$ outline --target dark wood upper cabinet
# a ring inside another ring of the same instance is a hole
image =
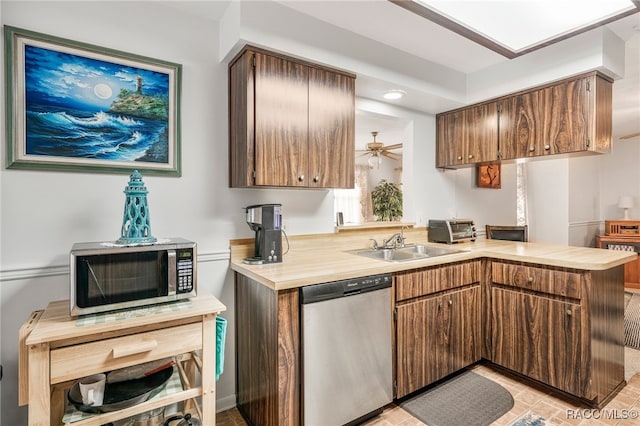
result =
[[[255,52],[254,79],[253,105],[255,149],[255,186],[307,186],[304,177],[307,173],[308,157],[308,67],[284,59]]]
[[[609,152],[611,143],[611,119],[612,83],[601,76],[593,74],[588,76],[569,80],[547,87],[506,98],[501,104],[499,141],[502,159],[509,159],[581,152]]]
[[[494,102],[470,107],[448,113],[437,115],[437,130],[436,167],[458,166],[482,162],[495,161],[498,157],[498,104]]]
[[[499,98],[494,100],[437,115],[436,167],[455,167],[498,160],[506,160],[559,154],[580,153],[604,153],[610,151],[612,122],[612,81],[597,72],[592,72]]]
[[[313,154],[309,156],[309,179],[308,186],[323,188],[350,188],[354,187],[355,147],[355,79],[350,76],[318,68],[309,68],[309,152]]]
[[[354,186],[355,130],[355,76],[256,48],[246,47],[232,62],[229,67],[230,187],[263,187],[350,188]]]

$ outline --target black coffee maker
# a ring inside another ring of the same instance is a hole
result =
[[[245,263],[259,264],[262,263],[275,263],[282,262],[282,208],[281,204],[260,204],[246,207],[246,221],[250,228],[255,231],[255,253],[253,258],[245,258]]]

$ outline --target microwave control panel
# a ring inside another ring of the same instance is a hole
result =
[[[179,249],[177,252],[177,286],[176,293],[189,293],[193,291],[194,285],[194,274],[193,269],[194,262],[192,249]]]

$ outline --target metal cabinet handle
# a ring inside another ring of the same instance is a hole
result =
[[[468,159],[473,159],[474,156],[471,154],[469,154],[468,157]]]
[[[550,144],[549,146],[548,144],[544,146],[544,149],[548,151],[549,149],[550,151]]]
[[[462,160],[462,156],[458,156],[457,159],[458,160]]]
[[[316,184],[317,183],[320,181],[320,177],[321,176],[318,175],[314,176],[313,180]]]
[[[530,153],[531,152],[535,151],[535,147],[534,146],[530,146],[529,149]]]
[[[566,314],[567,312],[567,316],[572,316],[572,311],[569,309],[567,309]]]
[[[528,283],[532,283],[534,279],[533,277],[528,277]]]
[[[450,306],[454,303],[453,302],[452,300],[449,300],[448,303]]]
[[[303,182],[304,180],[304,175],[300,175],[299,174],[298,179],[299,182]]]

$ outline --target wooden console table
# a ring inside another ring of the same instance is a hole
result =
[[[597,236],[597,247],[607,249],[618,250],[622,250],[640,253],[640,236],[603,235],[601,236]],[[640,256],[635,261],[626,263],[624,267],[624,279],[626,288],[640,289]]]
[[[203,425],[215,424],[216,315],[227,308],[213,296],[202,296],[191,299],[167,304],[78,318],[69,317],[69,301],[58,301],[50,303],[45,310],[34,312],[20,330],[19,384],[19,405],[28,404],[28,425],[62,425],[66,406],[66,393],[81,377],[169,357],[179,357],[187,362],[186,369],[178,362],[183,390],[154,398],[136,405],[116,411],[96,415],[77,421],[73,425],[101,425],[172,404],[184,402],[190,409],[195,407]],[[196,367],[200,372],[199,386],[191,386],[196,384]],[[197,397],[201,404],[195,403]]]

